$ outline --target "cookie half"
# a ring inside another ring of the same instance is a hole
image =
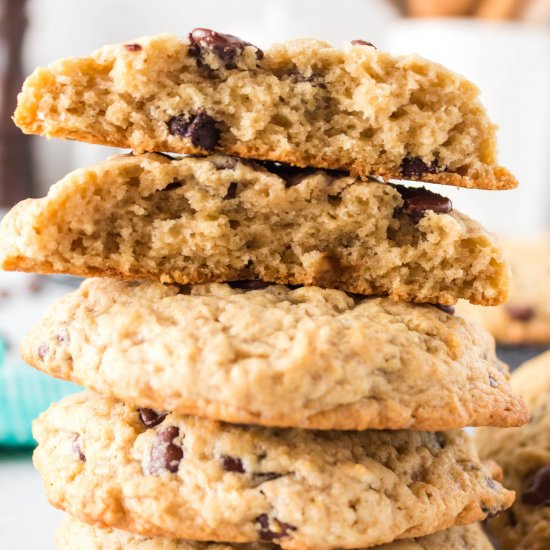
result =
[[[417,305],[380,298],[352,297],[343,292],[312,287],[295,288],[253,282],[184,286],[93,279],[84,282],[79,290],[58,301],[25,339],[20,350],[24,359],[36,368],[138,406],[204,416],[231,422],[322,429],[448,429],[476,425],[518,426],[528,418],[525,404],[510,390],[507,367],[496,358],[493,339],[477,327],[432,305]]]
[[[500,541],[503,550],[527,549],[532,550],[543,550],[550,547],[550,373],[550,353],[528,362],[512,374],[512,382],[517,391],[525,395],[531,410],[531,421],[523,427],[507,430],[484,428],[477,431],[476,441],[481,457],[497,461],[503,470],[505,484],[516,491],[517,497],[512,507],[501,515],[487,522],[493,536]]]
[[[400,300],[453,304],[460,298],[487,305],[506,301],[509,270],[493,237],[483,227],[453,209],[449,200],[429,191],[358,180],[335,172],[293,169],[274,165],[265,166],[224,156],[176,159],[153,155],[116,157],[88,169],[77,170],[52,187],[46,198],[23,201],[4,218],[0,235],[2,268],[10,270],[69,273],[76,275],[159,280],[186,284],[256,278],[281,283],[317,285],[365,294],[384,294]]]
[[[509,345],[550,345],[550,301],[545,298],[545,291],[550,281],[550,235],[542,235],[534,238],[510,239],[503,239],[502,246],[512,268],[513,276],[511,280],[509,297],[506,304],[490,308],[476,308],[467,303],[460,303],[460,312],[479,322],[494,335],[497,341]]]
[[[487,189],[506,189],[518,185],[512,174],[497,164],[495,128],[479,100],[479,90],[467,80],[437,64],[414,55],[403,57],[390,55],[358,40],[341,50],[318,40],[298,40],[276,45],[265,52],[237,38],[203,29],[195,29],[186,40],[167,34],[140,38],[130,43],[107,46],[87,57],[62,59],[45,68],[38,68],[26,81],[13,119],[24,132],[134,149],[138,152],[162,151],[180,153],[204,153],[215,150],[238,156],[323,168],[343,169],[362,176],[418,180]]]
[[[274,543],[216,543],[169,539],[162,537],[148,538],[115,529],[103,529],[89,525],[66,514],[56,534],[56,550],[75,550],[75,545],[78,544],[78,550],[234,550],[277,550],[281,547]],[[493,550],[492,546],[477,523],[463,526],[456,526],[440,532],[415,539],[406,539],[374,547],[373,550],[442,550]]]
[[[272,429],[224,424],[196,417],[150,414],[86,391],[70,397],[53,406],[34,423],[34,434],[38,444],[33,460],[42,478],[49,501],[82,520],[101,526],[118,528],[147,536],[233,542],[275,542],[285,549],[362,548],[398,539],[423,536],[458,524],[471,523],[510,506],[514,496],[491,477],[489,470],[480,463],[473,444],[464,432],[361,431],[353,432]]]

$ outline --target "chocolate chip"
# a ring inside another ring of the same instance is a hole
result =
[[[139,408],[138,411],[140,418],[141,422],[148,428],[152,428],[162,423],[168,414],[167,412],[158,412],[152,409],[148,408]]]
[[[281,538],[289,536],[291,531],[297,531],[296,527],[287,523],[283,522],[274,517],[271,522],[267,514],[262,514],[256,518],[256,522],[259,523],[260,528],[258,532],[261,540],[268,542]]]
[[[206,150],[212,150],[217,144],[220,138],[220,133],[216,126],[216,121],[202,110],[190,118],[180,115],[171,118],[168,122],[168,128],[170,133],[174,135],[191,138],[191,141],[194,146],[202,148]]]
[[[142,50],[142,46],[141,45],[136,43],[131,43],[133,44],[125,44],[124,47],[127,51],[134,52],[140,51]]]
[[[498,382],[493,377],[489,376],[489,385],[493,388],[499,387],[498,386]]]
[[[439,432],[435,432],[435,437],[437,444],[440,448],[440,449],[444,449],[446,446],[447,442],[446,438],[444,434]]]
[[[448,314],[450,315],[454,315],[455,313],[455,307],[451,305],[439,304],[430,304],[432,305],[443,312]]]
[[[438,165],[437,161],[433,161],[430,165],[426,164],[420,157],[405,157],[402,161],[400,170],[403,176],[407,178],[419,178],[428,173],[435,174],[444,170]]]
[[[240,458],[234,457],[227,455],[223,455],[221,458],[222,466],[225,471],[230,472],[241,473],[245,473],[245,469],[243,464]]]
[[[82,462],[86,462],[86,458],[85,455],[82,450],[80,443],[80,434],[74,432],[73,437],[73,441],[72,446],[73,450],[78,457]]]
[[[265,168],[269,172],[279,177],[284,180],[287,188],[297,185],[305,177],[317,173],[318,169],[308,167],[302,168],[288,164],[271,161],[255,161]],[[333,170],[325,169],[323,172],[334,178],[346,177],[350,173],[342,170]]]
[[[178,289],[177,295],[190,295],[192,289],[191,285],[177,284],[176,282],[175,285]]]
[[[523,322],[527,322],[531,320],[535,316],[535,312],[534,308],[530,306],[516,305],[509,304],[505,306],[506,311],[510,318]]]
[[[404,202],[399,211],[407,215],[416,223],[423,217],[426,211],[433,211],[438,214],[449,213],[452,209],[452,204],[451,200],[424,188],[407,187],[400,185],[392,185],[400,194]]]
[[[40,360],[44,362],[45,358],[49,352],[49,348],[45,343],[41,343],[38,347],[37,353]]]
[[[179,428],[175,426],[168,426],[158,432],[152,446],[151,453],[150,462],[146,473],[153,475],[157,475],[164,471],[168,471],[175,474],[178,471],[179,465],[184,456],[183,449],[172,441],[179,436]]]
[[[191,44],[189,48],[189,55],[201,61],[205,53],[214,53],[220,60],[226,69],[236,69],[235,59],[244,52],[245,47],[249,46],[256,49],[256,57],[259,61],[264,55],[262,50],[251,44],[235,36],[221,33],[205,28],[197,28],[192,30],[188,37]]]
[[[550,466],[545,466],[536,471],[533,477],[532,482],[530,487],[522,493],[522,502],[525,504],[535,505],[550,506]]]
[[[507,514],[509,522],[512,527],[515,527],[517,524],[517,519],[514,512],[513,511],[511,508],[507,510]]]
[[[223,200],[231,200],[235,198],[237,193],[237,189],[238,185],[237,182],[231,182],[229,186],[228,187],[226,194],[223,198]]]
[[[274,283],[265,282],[259,279],[255,279],[253,280],[249,280],[229,281],[228,284],[231,288],[245,290],[249,291],[254,290],[260,290],[272,285]]]
[[[182,181],[175,179],[170,183],[168,184],[160,191],[168,191],[176,189],[181,188],[183,185]]]
[[[311,175],[317,171],[313,168],[302,168],[287,164],[269,161],[260,161],[260,163],[269,173],[276,175],[285,181],[285,186],[288,188],[296,185],[305,177]]]
[[[372,47],[376,49],[376,47],[371,43],[367,41],[360,39],[354,39],[356,40],[352,40],[351,43],[353,45],[359,45]]]

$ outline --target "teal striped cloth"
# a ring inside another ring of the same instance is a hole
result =
[[[21,361],[11,365],[2,364],[1,357],[4,350],[0,349],[0,446],[11,447],[33,446],[35,442],[32,436],[31,426],[34,419],[52,403],[80,389],[73,384],[52,378],[32,368]],[[0,348],[4,347],[1,343]]]

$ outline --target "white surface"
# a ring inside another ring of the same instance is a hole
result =
[[[5,457],[0,453],[0,550],[54,550],[54,533],[61,518],[61,512],[50,507],[45,497],[41,481],[37,473],[33,468],[29,455],[24,457]]]

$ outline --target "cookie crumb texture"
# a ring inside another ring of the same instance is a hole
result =
[[[167,415],[159,425],[149,428],[142,423],[139,411],[114,400],[86,392],[72,396],[53,406],[35,422],[34,433],[39,444],[33,459],[43,479],[49,502],[75,516],[98,526],[119,528],[147,536],[233,542],[274,542],[287,549],[359,548],[428,534],[459,524],[471,523],[510,506],[514,495],[492,479],[490,473],[479,461],[473,444],[464,432],[321,432],[302,430],[278,430],[223,424],[194,417]],[[240,469],[227,468],[226,456],[241,465]],[[84,461],[74,447],[76,433]]]
[[[361,176],[376,175],[384,178],[411,179],[476,188],[503,189],[518,185],[511,173],[496,164],[496,131],[479,100],[479,91],[473,84],[441,66],[416,56],[396,57],[363,43],[347,44],[342,51],[325,42],[303,39],[275,45],[265,52],[234,37],[195,31],[185,41],[169,34],[141,38],[131,43],[107,46],[87,57],[58,60],[47,68],[39,68],[25,81],[14,119],[24,132],[134,149],[138,152],[163,151],[179,153],[203,153],[215,150],[238,156],[286,162],[300,166],[344,169]]]
[[[506,366],[496,358],[493,338],[474,325],[430,305],[416,305],[379,298],[352,297],[341,291],[307,287],[292,290],[280,285],[249,291],[223,284],[198,285],[192,287],[95,279],[84,282],[79,290],[58,301],[23,341],[21,351],[26,361],[45,372],[142,407],[192,414],[238,423],[324,429],[450,429],[475,425],[518,426],[528,419],[526,406],[511,390]]]
[[[269,282],[315,285],[365,294],[389,295],[396,300],[451,304],[462,298],[485,305],[504,303],[507,293],[509,270],[493,237],[475,222],[453,209],[449,200],[431,192],[374,182],[363,182],[337,172],[295,168],[273,164],[264,165],[219,155],[203,158],[172,159],[164,155],[152,154],[140,156],[119,156],[88,169],[77,170],[52,187],[46,198],[22,201],[1,221],[1,261],[4,269],[157,280],[186,284],[259,278]]]
[[[512,374],[512,384],[517,391],[524,395],[531,411],[531,421],[520,428],[505,430],[485,428],[478,430],[476,434],[476,442],[481,458],[497,461],[504,471],[504,483],[516,492],[516,499],[512,507],[502,514],[488,521],[488,527],[492,534],[501,544],[502,550],[545,550],[550,547],[550,352],[526,363]]]
[[[66,514],[56,534],[56,550],[74,550],[75,540],[79,545],[79,550],[278,550],[280,546],[273,543],[215,543],[168,539],[163,537],[148,538],[115,529],[102,529],[89,525]],[[440,532],[415,539],[407,539],[393,542],[371,548],[374,550],[493,550],[492,546],[478,524],[456,526]]]

